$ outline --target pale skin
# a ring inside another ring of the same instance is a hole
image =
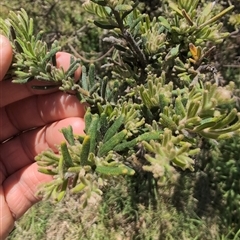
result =
[[[85,107],[79,103],[76,97],[56,90],[35,90],[31,88],[31,85],[38,83],[34,81],[23,85],[10,83],[12,81],[2,81],[12,61],[12,50],[9,40],[0,35],[0,240],[5,239],[13,228],[15,220],[19,219],[33,204],[41,200],[36,194],[39,186],[43,183],[50,181],[51,177],[38,172],[36,162],[33,160],[36,155],[49,147],[55,149],[55,145],[60,143],[64,138],[58,129],[72,125],[74,132],[82,135],[85,124],[83,120]],[[57,54],[57,66],[67,69],[70,61],[70,54],[61,52]],[[81,75],[81,69],[78,69],[75,74],[76,79]]]

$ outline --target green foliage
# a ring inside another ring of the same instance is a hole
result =
[[[210,177],[211,181],[212,188],[216,191],[218,195],[218,199],[216,203],[221,211],[224,218],[222,218],[223,223],[227,226],[232,226],[235,233],[240,228],[236,224],[238,218],[240,214],[239,209],[239,197],[240,199],[239,190],[239,178],[237,177],[240,168],[239,163],[240,158],[239,157],[240,138],[239,136],[224,141],[220,141],[218,146],[211,144],[207,147],[211,148],[211,153],[207,153],[205,150],[203,157],[206,157],[208,155],[209,162],[203,161],[206,171]]]
[[[117,45],[113,56],[118,54],[123,64],[120,69],[117,65],[119,73],[125,68],[130,71],[128,79],[104,79],[100,81],[95,80],[94,66],[90,65],[88,75],[83,66],[82,82],[75,84],[71,77],[79,65],[77,60],[73,61],[66,73],[61,69],[57,69],[55,57],[58,49],[56,42],[48,52],[45,43],[33,35],[33,20],[29,19],[26,12],[22,9],[17,15],[11,11],[7,21],[1,20],[2,30],[12,41],[15,54],[15,59],[10,73],[16,76],[15,82],[24,83],[34,78],[40,80],[62,82],[61,90],[75,90],[81,100],[88,102],[91,106],[85,116],[86,127],[85,131],[86,135],[75,140],[71,129],[65,129],[64,133],[70,144],[68,148],[64,142],[59,148],[60,156],[48,157],[54,153],[44,153],[36,158],[41,166],[56,166],[51,170],[41,167],[41,171],[54,174],[59,176],[47,193],[59,192],[60,197],[68,186],[67,182],[74,178],[73,187],[79,182],[78,173],[73,174],[69,169],[84,171],[83,176],[87,176],[89,170],[93,175],[89,178],[95,180],[94,173],[109,174],[134,174],[134,170],[129,169],[123,162],[132,158],[135,149],[141,141],[146,152],[145,161],[151,164],[142,168],[148,171],[152,168],[153,176],[157,177],[162,176],[162,167],[171,163],[183,169],[189,168],[193,170],[192,164],[194,163],[190,149],[196,148],[201,137],[220,139],[231,137],[239,129],[240,119],[236,120],[238,114],[235,108],[227,109],[221,106],[229,104],[233,101],[230,90],[234,88],[233,84],[223,87],[205,81],[205,76],[194,69],[194,64],[199,68],[205,56],[201,47],[193,44],[203,44],[210,40],[217,43],[227,35],[218,32],[219,25],[212,24],[232,8],[231,6],[215,16],[211,16],[212,5],[208,4],[200,14],[195,11],[198,1],[194,1],[190,6],[188,1],[182,3],[178,6],[175,2],[170,2],[169,7],[177,14],[172,22],[162,17],[154,18],[151,22],[148,16],[139,12],[137,3],[130,2],[122,4],[109,1],[91,2],[87,1],[84,5],[85,9],[100,16],[101,21],[94,22],[97,26],[107,29],[112,29],[113,38],[124,41],[124,45]],[[181,74],[175,74],[173,70],[177,64],[182,66]],[[88,186],[93,184],[85,180],[80,180],[80,185]],[[129,63],[135,55],[136,61],[131,68]],[[149,135],[147,141],[140,136],[147,133]],[[189,52],[185,56],[181,49],[187,50],[189,44]],[[154,156],[155,160],[147,154],[148,150]],[[156,173],[156,163],[161,173]],[[193,59],[187,58],[190,51]],[[185,23],[185,29],[181,28],[181,23]],[[150,49],[149,46],[155,46],[157,49]],[[127,112],[133,113],[129,118]],[[158,76],[159,69],[163,74]],[[199,137],[192,140],[195,134]],[[150,66],[149,61],[155,60]],[[154,43],[154,39],[161,40]],[[193,151],[195,155],[199,152]]]
[[[234,25],[237,29],[238,28],[240,24],[240,14],[235,14],[231,16],[229,20],[230,24]]]
[[[203,239],[210,240],[215,239],[223,240],[238,239],[240,231],[235,234],[230,229],[225,233],[222,232],[222,228],[217,225],[216,221],[221,214],[215,215],[211,212],[202,219],[194,213],[194,204],[196,200],[192,203],[187,199],[182,199],[183,204],[187,211],[178,211],[175,206],[171,205],[171,196],[174,189],[167,187],[161,187],[159,195],[150,188],[149,182],[141,178],[141,186],[137,187],[136,180],[130,182],[120,178],[116,182],[111,181],[112,188],[108,188],[104,190],[103,198],[101,202],[97,201],[93,197],[85,209],[80,208],[82,197],[67,195],[60,203],[56,204],[46,201],[39,203],[31,209],[16,225],[15,229],[11,234],[8,239],[20,240],[24,238],[33,238],[37,240],[46,239],[53,240],[57,238],[62,239],[95,239],[99,240],[126,239],[157,239],[161,238],[166,239]],[[182,192],[191,193],[191,185],[193,178],[189,182],[185,181],[184,186],[180,190],[184,196],[191,195]],[[154,206],[145,204],[145,199],[156,202]],[[198,190],[205,192],[207,191],[206,187],[203,183]],[[182,204],[178,200],[178,205]],[[228,212],[229,216],[232,212]]]
[[[22,9],[17,16],[13,11],[9,15],[8,21],[4,21],[3,19],[0,19],[0,23],[2,27],[2,33],[9,37],[10,41],[11,40],[14,52],[14,58],[12,67],[15,69],[12,73],[10,70],[9,74],[15,78],[13,82],[21,83],[25,83],[34,79],[34,78],[41,81],[50,81],[57,84],[64,79],[70,82],[74,82],[73,77],[74,73],[79,66],[79,62],[73,60],[72,64],[70,65],[69,70],[65,73],[63,69],[56,67],[56,53],[61,49],[55,41],[49,50],[45,41],[41,41],[41,31],[35,38],[33,28],[33,20],[29,18],[26,12]],[[42,86],[43,89],[51,87],[55,87],[57,85],[52,85],[48,86]],[[36,88],[40,88],[42,87],[34,86]]]
[[[44,31],[43,38],[49,46],[56,40],[58,41],[65,51],[70,51],[70,45],[74,47],[75,51],[82,54],[82,56],[86,58],[97,57],[100,50],[99,39],[99,35],[100,31],[92,27],[90,23],[86,20],[89,15],[82,7],[83,0],[67,0],[63,1],[43,0],[38,0],[34,1],[28,0],[15,0],[11,1],[3,1],[1,5],[2,14],[1,15],[2,18],[7,18],[9,10],[16,12],[23,8],[33,20],[35,28],[34,29],[34,33],[36,34],[40,31]]]
[[[12,66],[8,73],[16,83],[26,83],[34,78],[46,82],[46,86],[32,86],[38,89],[45,89],[56,86],[63,91],[74,91],[79,100],[89,105],[85,115],[85,136],[74,135],[71,126],[61,130],[67,142],[61,142],[58,154],[48,149],[36,157],[40,171],[54,176],[54,180],[46,185],[40,190],[46,198],[52,197],[59,202],[65,196],[66,192],[75,193],[81,192],[84,197],[84,204],[86,208],[90,198],[103,194],[104,189],[108,188],[110,182],[125,177],[137,180],[150,179],[149,185],[154,188],[170,184],[178,184],[183,169],[188,173],[194,171],[196,162],[203,156],[207,149],[203,142],[208,142],[216,144],[225,143],[225,139],[238,139],[240,131],[240,115],[236,101],[236,95],[238,84],[231,81],[223,84],[215,67],[211,63],[210,59],[218,44],[223,44],[230,32],[222,32],[223,24],[218,21],[233,9],[232,5],[223,8],[212,2],[202,4],[199,0],[165,1],[161,7],[161,15],[143,13],[144,5],[136,1],[91,0],[83,4],[84,10],[93,16],[89,18],[89,22],[104,32],[103,43],[108,46],[107,52],[111,57],[100,58],[96,64],[82,65],[82,75],[80,81],[74,82],[74,73],[81,61],[73,59],[67,73],[56,67],[56,54],[60,47],[59,43],[55,42],[49,47],[40,34],[35,37],[33,21],[24,10],[15,13],[11,11],[6,20],[1,19],[0,26],[3,33],[10,38],[14,51],[14,58]],[[214,163],[220,167],[221,163],[216,160],[213,154]],[[236,173],[235,162],[229,162],[232,167]],[[215,150],[218,159],[220,155],[218,146]],[[163,8],[168,9],[164,15]],[[219,171],[224,174],[223,168]]]

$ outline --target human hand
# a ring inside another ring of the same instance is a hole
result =
[[[6,238],[14,225],[14,221],[20,217],[35,203],[41,199],[35,195],[39,185],[43,183],[51,180],[51,177],[38,172],[34,157],[42,151],[48,148],[54,149],[55,144],[59,144],[64,138],[58,130],[71,124],[75,133],[83,134],[84,125],[84,106],[80,104],[75,96],[67,94],[54,90],[39,90],[33,89],[30,87],[38,82],[32,82],[22,85],[10,83],[12,81],[2,81],[12,61],[12,49],[8,40],[4,37],[0,35],[0,240]],[[57,61],[57,66],[67,69],[70,63],[70,54],[61,52],[56,55]],[[80,76],[82,70],[78,69],[75,74],[76,79]]]

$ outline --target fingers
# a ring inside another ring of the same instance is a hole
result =
[[[35,95],[13,103],[3,108],[0,108],[0,117],[1,121],[0,130],[0,141],[2,142],[7,139],[29,129],[39,127],[65,118],[72,117],[78,117],[83,118],[85,111],[85,106],[79,103],[79,101],[74,95],[70,95],[59,91],[54,93],[45,95]]]
[[[4,36],[0,35],[0,81],[2,80],[9,68],[11,64],[12,60],[12,48],[10,43],[8,39]]]
[[[75,134],[83,134],[85,125],[83,118],[74,117],[69,118],[52,123],[44,127],[26,132],[0,145],[0,159],[3,166],[0,165],[0,173],[1,171],[1,167],[4,175],[8,176],[19,170],[24,167],[34,162],[34,157],[38,154],[47,149],[50,148],[57,152],[56,145],[61,143],[64,139],[63,135],[60,133],[59,129],[71,125]]]
[[[26,84],[19,84],[13,83],[10,81],[0,81],[0,107],[2,107],[12,103],[28,97],[37,94],[48,94],[52,92],[55,92],[59,88],[47,90],[37,90],[32,88],[33,85],[42,85],[51,84],[49,83],[37,81],[36,80],[30,82]],[[71,57],[72,55],[68,53],[62,52],[57,52],[56,57],[57,67],[62,67],[65,71],[69,68]],[[76,70],[74,78],[78,80],[81,74],[81,69],[80,67]],[[5,60],[0,58],[0,64],[6,65],[6,61]],[[2,70],[3,77],[6,72]],[[0,71],[5,68],[0,66]],[[9,68],[5,69],[7,71],[8,69]]]
[[[56,65],[59,69],[61,67],[66,71],[67,71],[70,65],[70,62],[72,55],[68,53],[64,52],[57,52],[56,55]],[[74,74],[75,79],[79,79],[81,74],[81,68],[78,68],[75,72],[75,76]]]
[[[14,219],[9,208],[8,207],[7,202],[6,204],[4,193],[3,186],[0,186],[0,222],[0,239],[6,239],[10,232],[14,226]]]
[[[9,177],[3,184],[4,191],[7,203],[15,219],[17,219],[25,213],[27,209],[29,209],[32,205],[40,200],[40,198],[36,196],[37,191],[41,184],[48,182],[52,180],[52,176],[46,175],[38,172],[38,167],[36,163],[27,166],[23,168],[14,174]]]
[[[35,203],[41,199],[36,197],[36,193],[38,189],[39,185],[40,185],[51,180],[53,177],[38,172],[36,162],[20,170],[13,175],[12,175],[4,182],[2,187],[0,187],[0,210],[1,214],[0,221],[0,235],[5,239],[13,227],[14,221],[20,217]]]
[[[32,82],[24,84],[17,84],[7,80],[8,81],[4,81],[0,82],[0,107],[3,107],[7,105],[20,100],[26,98],[35,94],[47,94],[56,91],[56,89],[54,89],[43,91],[37,91],[31,88],[31,87],[34,82]]]

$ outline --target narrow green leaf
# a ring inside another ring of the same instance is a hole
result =
[[[130,149],[136,146],[139,142],[146,141],[154,140],[158,140],[160,139],[160,135],[162,132],[162,131],[160,132],[148,132],[141,135],[137,137],[130,141],[122,142],[124,143],[119,144],[112,149],[115,151],[122,151],[127,148],[128,149]]]
[[[162,27],[163,26],[169,30],[171,30],[171,26],[168,21],[168,20],[161,16],[159,16],[158,19],[161,23]]]
[[[88,74],[89,85],[89,89],[93,88],[95,85],[95,66],[94,64],[90,64]]]
[[[61,155],[58,163],[58,173],[61,179],[65,178],[64,177],[64,157],[62,156]]]
[[[92,121],[92,116],[93,116],[91,112],[90,113],[90,109],[88,109],[85,114],[84,116],[85,128],[84,132],[87,134],[88,134],[88,131]]]
[[[70,78],[74,78],[75,71],[80,67],[80,59],[77,59],[73,61],[72,62],[69,67],[67,71],[66,70],[66,74],[65,79],[68,79],[70,76]],[[73,59],[72,57],[71,59]]]
[[[89,89],[87,77],[87,71],[85,66],[83,64],[82,66],[81,69],[82,67],[82,72],[81,85],[83,89],[88,91]]]
[[[88,165],[91,163],[88,160],[89,153],[90,147],[90,136],[86,135],[84,138],[82,145],[82,147],[80,157],[80,164],[81,166]]]
[[[236,121],[237,113],[237,109],[234,108],[234,110],[233,108],[229,114],[227,114],[227,116],[222,119],[216,124],[212,127],[211,128],[211,129],[215,129],[222,128],[228,125],[234,121],[235,119]]]
[[[68,148],[66,142],[62,142],[60,146],[61,148],[61,152],[63,159],[63,163],[65,169],[65,167],[68,168],[74,165],[70,154],[68,150]]]
[[[127,130],[125,129],[120,132],[116,134],[112,137],[106,142],[101,146],[98,152],[98,156],[100,157],[105,155],[106,154],[111,150],[117,145],[123,141],[127,134]]]
[[[163,126],[168,128],[172,130],[177,130],[177,126],[176,124],[172,119],[172,118],[162,113],[160,115],[160,121]]]
[[[86,185],[81,182],[82,183],[77,184],[77,185],[69,191],[72,193],[78,193],[82,191],[86,186]]]
[[[33,19],[31,18],[29,19],[28,30],[28,35],[31,37],[33,34],[34,30]]]
[[[68,179],[65,179],[62,184],[60,192],[57,194],[56,201],[58,202],[62,200],[66,193],[67,188],[68,184]]]
[[[48,52],[45,56],[41,61],[41,62],[43,65],[50,61],[53,57],[55,57],[57,52],[61,49],[60,45],[59,47],[53,48],[49,51],[51,52]]]
[[[205,22],[198,27],[198,28],[202,28],[213,23],[218,20],[223,16],[234,8],[233,4],[232,6],[231,4],[229,7],[225,9],[221,12]]]
[[[194,100],[190,102],[188,107],[187,110],[187,119],[194,117],[195,117],[198,111],[200,106],[200,102],[195,100]]]
[[[99,134],[99,115],[97,114],[95,114],[92,116],[92,120],[88,130],[88,134],[90,137],[90,144],[89,153],[95,153],[95,151],[97,143],[96,139]]]
[[[106,142],[115,135],[123,123],[125,117],[123,116],[125,115],[120,115],[108,129],[104,136],[103,141],[104,144]]]
[[[123,12],[122,16],[122,20],[124,20],[124,18],[125,18],[138,6],[139,2],[138,0],[136,1],[135,2],[130,10],[128,11]]]
[[[38,166],[38,171],[44,174],[55,176],[53,175],[58,175],[56,174],[58,173],[53,170],[45,168],[39,167]]]
[[[109,22],[103,21],[94,21],[94,24],[98,27],[104,29],[109,29],[107,30],[113,29],[118,27],[118,25],[117,24],[113,25],[108,23]]]
[[[175,103],[175,111],[177,115],[179,115],[184,118],[186,115],[186,110],[182,102],[182,101],[181,97],[177,97]]]
[[[132,169],[124,165],[119,165],[121,166],[110,167],[112,166],[97,166],[96,168],[96,172],[101,173],[99,174],[110,175],[114,175],[112,176],[119,175],[134,175],[135,171]]]
[[[75,143],[74,139],[73,130],[71,125],[67,126],[69,127],[63,128],[60,130],[63,134],[65,138],[70,145],[74,145]]]
[[[133,10],[133,7],[131,5],[123,4],[117,4],[114,10],[117,11],[129,11]]]

